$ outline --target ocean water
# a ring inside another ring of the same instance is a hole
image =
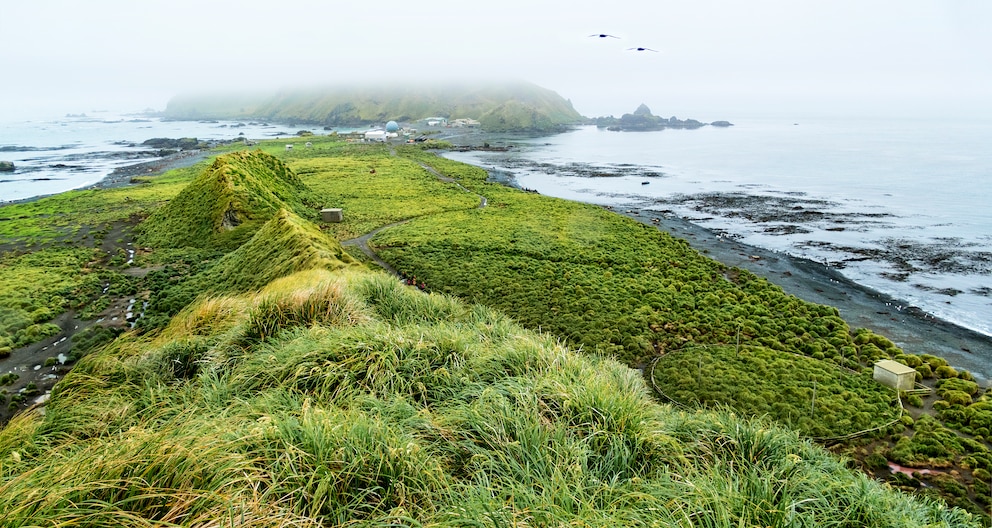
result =
[[[175,138],[194,137],[201,140],[223,140],[240,138],[259,139],[294,136],[298,130],[286,126],[264,123],[164,121],[157,118],[100,112],[87,115],[11,122],[0,119],[0,161],[12,161],[15,166],[15,172],[0,172],[0,203],[62,192],[95,184],[116,168],[145,161],[160,159],[158,149],[140,145],[146,140],[154,138]]]
[[[673,214],[748,244],[824,263],[858,283],[902,300],[891,308],[899,311],[912,305],[932,315],[987,335],[992,335],[992,148],[992,121],[892,119],[818,119],[798,120],[738,119],[733,127],[647,132],[613,132],[588,126],[550,137],[530,138],[507,136],[489,141],[493,145],[514,145],[508,152],[451,152],[445,156],[497,171],[520,187],[553,196],[605,205],[619,205]]]

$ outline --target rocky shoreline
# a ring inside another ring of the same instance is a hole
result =
[[[204,159],[207,155],[206,151],[198,150],[191,150],[173,153],[160,158],[116,168],[96,183],[73,190],[103,189],[118,187],[138,183],[135,179],[142,176],[154,176],[172,169],[190,166]],[[5,201],[0,202],[0,208],[8,205],[28,203],[53,195],[47,194],[17,200]]]
[[[889,338],[908,353],[934,355],[945,358],[952,366],[970,371],[983,387],[992,383],[992,337],[971,330],[932,316],[901,301],[849,280],[836,270],[824,264],[748,245],[699,226],[672,214],[640,209],[634,204],[612,207],[615,212],[629,216],[689,242],[693,248],[726,265],[748,270],[779,286],[788,293],[808,301],[835,307],[852,328],[867,328]]]
[[[169,170],[190,166],[198,162],[206,157],[206,152],[201,150],[182,151],[154,160],[117,168],[98,182],[84,189],[100,189],[117,187],[133,183],[135,178],[142,176],[154,176]]]
[[[829,265],[745,244],[723,234],[703,227],[670,212],[644,208],[644,203],[628,203],[607,208],[619,214],[623,214],[685,240],[698,251],[725,265],[745,269],[774,283],[788,293],[808,301],[835,307],[852,328],[866,328],[887,337],[909,353],[934,355],[945,358],[953,367],[969,370],[984,387],[992,384],[992,337],[935,317],[898,299],[852,281]],[[489,172],[491,181],[523,190],[510,171],[483,166]],[[569,170],[593,172],[601,169],[572,167]]]

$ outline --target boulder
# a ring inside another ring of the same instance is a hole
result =
[[[15,169],[13,162],[7,161],[0,161],[0,172],[13,172]]]
[[[185,150],[198,148],[201,146],[201,142],[196,138],[182,138],[178,139],[166,138],[152,138],[142,142],[142,146],[163,149],[180,149]]]

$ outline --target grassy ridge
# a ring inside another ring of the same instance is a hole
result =
[[[230,153],[219,157],[188,186],[166,205],[154,213],[141,227],[142,243],[156,247],[209,247],[234,248],[252,236],[259,227],[281,209],[288,209],[301,216],[316,220],[315,205],[309,190],[297,176],[276,158],[257,150]]]
[[[286,210],[281,210],[255,233],[251,239],[234,251],[221,258],[203,276],[203,284],[213,286],[218,291],[242,292],[259,289],[275,279],[298,271],[310,269],[324,269],[333,270],[355,264],[354,259],[348,255],[336,241],[327,237],[313,224]]]
[[[166,323],[171,316],[177,313],[196,298],[205,294],[238,293],[260,289],[273,280],[296,272],[311,269],[322,269],[333,270],[357,265],[355,259],[345,252],[339,243],[323,234],[317,227],[286,210],[280,210],[246,242],[235,250],[205,264],[202,269],[186,279],[172,285],[156,288],[150,299],[146,316],[141,322],[142,328],[152,328]],[[158,277],[153,275],[151,281]]]
[[[578,355],[550,336],[530,333],[496,312],[401,286],[394,278],[374,273],[314,270],[279,279],[257,294],[213,298],[189,307],[156,337],[130,334],[81,362],[57,388],[44,415],[23,413],[0,433],[0,524],[13,526],[84,524],[88,526],[270,526],[385,525],[477,526],[582,524],[588,526],[977,526],[966,514],[903,495],[845,468],[841,462],[788,431],[721,412],[683,413],[652,402],[638,373],[613,361]]]
[[[165,117],[176,119],[257,119],[308,123],[330,126],[359,126],[391,120],[412,121],[428,117],[469,118],[480,120],[486,129],[495,131],[510,130],[551,131],[561,126],[579,122],[582,118],[569,102],[553,91],[528,83],[513,83],[418,85],[381,83],[374,85],[331,86],[312,89],[284,90],[274,94],[250,96],[207,96],[193,95],[177,97],[168,102]]]

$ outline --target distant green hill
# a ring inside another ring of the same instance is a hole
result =
[[[223,247],[232,249],[254,235],[256,230],[282,208],[304,217],[315,217],[315,209],[308,206],[310,191],[292,171],[276,158],[260,151],[241,151],[218,157],[215,162],[169,203],[151,215],[141,226],[144,243],[158,247]]]
[[[549,131],[580,122],[584,119],[572,106],[570,102],[553,91],[525,82],[504,83],[406,84],[354,85],[280,91],[274,94],[243,95],[239,94],[193,95],[176,96],[168,104],[163,117],[170,119],[219,119],[280,121],[330,126],[362,126],[389,121],[407,122],[435,116],[452,119],[467,118],[479,120],[486,131]]]

